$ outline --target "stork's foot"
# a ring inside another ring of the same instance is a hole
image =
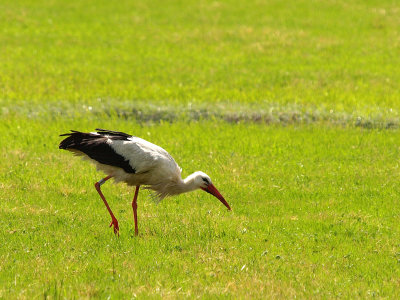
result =
[[[111,223],[110,223],[109,227],[114,226],[114,234],[119,236],[119,229],[118,222],[116,218],[113,218]]]

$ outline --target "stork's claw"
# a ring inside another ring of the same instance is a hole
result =
[[[117,219],[113,218],[111,223],[110,223],[109,227],[114,226],[114,234],[118,235],[119,237],[119,228]]]

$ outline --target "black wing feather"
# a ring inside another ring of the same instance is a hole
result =
[[[96,128],[97,133],[101,135],[106,135],[114,137],[119,137],[127,139],[128,138],[133,136],[122,132],[109,130],[104,129]]]
[[[108,165],[121,168],[128,173],[136,173],[135,169],[130,165],[128,160],[114,151],[114,149],[107,143],[107,139],[118,140],[126,140],[130,135],[119,132],[95,129],[99,130],[99,134],[87,133],[71,130],[71,133],[63,134],[59,136],[68,136],[63,140],[62,140],[59,146],[60,149],[71,150],[77,150],[82,152],[92,159],[102,164]]]

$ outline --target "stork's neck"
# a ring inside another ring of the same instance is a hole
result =
[[[191,174],[180,182],[177,187],[179,191],[179,193],[183,193],[187,192],[192,191],[198,188],[198,186],[195,182],[194,180],[195,178],[194,174]]]

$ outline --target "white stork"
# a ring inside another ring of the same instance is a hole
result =
[[[132,203],[135,226],[135,235],[138,235],[137,212],[137,199],[140,186],[144,185],[146,189],[154,190],[157,197],[161,200],[166,197],[192,191],[197,189],[201,189],[213,195],[217,198],[230,210],[230,206],[212,183],[210,177],[205,173],[198,171],[190,175],[184,179],[181,178],[181,169],[169,153],[162,148],[145,140],[122,132],[100,129],[96,129],[96,132],[87,133],[71,130],[71,133],[63,134],[59,136],[67,136],[60,144],[58,148],[68,150],[79,156],[82,156],[95,164],[97,168],[107,174],[107,176],[95,183],[95,187],[103,201],[112,219],[110,226],[114,226],[114,233],[119,235],[119,229],[118,222],[99,187],[112,177],[117,182],[124,182],[131,186],[136,186],[135,194]]]

